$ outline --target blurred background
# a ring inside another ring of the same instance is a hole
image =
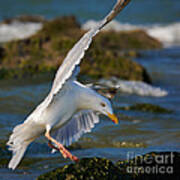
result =
[[[115,110],[120,120],[120,124],[116,127],[102,115],[101,121],[92,132],[85,135],[76,143],[71,148],[71,152],[80,157],[94,157],[92,156],[106,157],[116,161],[120,159],[126,159],[127,152],[134,152],[135,155],[153,151],[179,151],[180,147],[180,85],[179,81],[180,73],[180,0],[133,0],[122,12],[105,30],[114,30],[117,34],[122,32],[128,32],[136,30],[143,30],[150,38],[154,38],[161,44],[161,48],[144,49],[143,47],[135,51],[135,55],[130,58],[144,67],[151,79],[152,83],[128,81],[117,78],[109,78],[109,80],[97,80],[100,84],[110,88],[118,88],[118,92],[112,100]],[[47,94],[51,86],[51,81],[54,74],[49,77],[43,76],[31,80],[31,77],[19,79],[9,78],[1,78],[0,83],[0,153],[4,159],[1,159],[0,177],[4,179],[31,179],[44,172],[48,171],[53,168],[71,162],[62,158],[58,153],[51,155],[45,139],[41,138],[31,145],[28,151],[26,160],[27,164],[21,166],[18,173],[13,173],[6,169],[6,165],[10,156],[5,144],[11,131],[14,126],[24,121],[27,116],[34,108]],[[44,27],[44,21],[52,20],[58,17],[74,15],[80,24],[80,26],[83,31],[92,27],[108,13],[117,0],[29,0],[0,0],[0,77],[4,77],[4,66],[2,62],[6,60],[6,55],[11,52],[16,52],[14,43],[11,47],[11,43],[15,40],[30,38]],[[35,20],[19,22],[16,17],[24,15],[36,16]],[[25,45],[18,41],[14,42],[21,44],[17,49],[22,49]],[[10,59],[16,60],[14,54]],[[27,48],[21,55],[28,52]],[[28,175],[23,175],[27,169]],[[6,64],[11,64],[9,60]]]
[[[154,0],[150,1],[140,0],[134,0],[129,7],[124,10],[116,19],[122,26],[119,26],[119,30],[128,29],[134,29],[138,27],[144,28],[148,28],[149,34],[167,43],[180,44],[180,37],[179,33],[180,25],[179,23],[180,19],[180,2],[177,0]],[[110,0],[94,0],[90,1],[84,0],[37,0],[30,0],[26,1],[20,0],[12,1],[14,0],[8,0],[6,1],[1,1],[0,12],[0,20],[9,19],[19,16],[24,15],[36,15],[44,17],[46,19],[52,19],[56,17],[61,16],[72,15],[76,17],[78,21],[82,25],[86,23],[91,20],[95,20],[96,21],[101,20],[105,13],[107,13],[113,6],[116,0],[108,1]],[[5,33],[5,29],[0,29],[0,42],[1,42]]]
[[[0,12],[0,19],[2,20],[6,18],[10,18],[15,16],[24,14],[29,15],[41,15],[49,19],[53,18],[57,16],[71,15],[75,15],[81,23],[83,23],[90,19],[99,20],[103,17],[104,13],[107,13],[116,1],[117,0],[90,0],[92,1],[84,0],[37,0],[39,1],[33,0],[29,0],[25,1],[21,0],[8,0],[4,1],[1,1]],[[116,19],[122,22],[127,22],[135,24],[146,24],[159,23],[164,24],[171,23],[179,21],[180,17],[180,11],[179,13],[180,6],[180,2],[177,0],[153,0],[149,1],[143,0],[135,0],[131,2],[131,5]]]

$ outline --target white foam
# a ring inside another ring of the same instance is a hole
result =
[[[145,30],[149,35],[157,39],[162,42],[165,46],[176,45],[180,45],[180,22],[174,23],[167,25],[156,24],[144,26],[145,25],[134,25],[126,23],[121,23],[117,21],[114,20],[105,27],[104,30],[110,30],[121,31],[125,31],[141,29]],[[88,21],[81,27],[86,30],[96,26],[98,22],[97,21],[89,20],[91,21]]]
[[[102,79],[98,82],[100,85],[104,85],[111,88],[116,88],[120,91],[126,93],[132,94],[136,94],[142,96],[146,96],[161,97],[165,96],[169,93],[167,91],[160,89],[162,88],[152,86],[143,82],[137,81],[130,81],[120,80],[114,77],[109,80]]]
[[[145,28],[145,29],[149,35],[155,38],[156,38],[162,42],[166,45],[168,46],[171,45],[180,45],[180,23],[172,23],[174,24],[166,25],[155,25],[148,28]]]
[[[6,42],[19,39],[23,39],[31,36],[41,29],[42,27],[42,23],[35,23],[29,22],[23,23],[21,22],[15,21],[10,24],[0,24],[0,42]]]

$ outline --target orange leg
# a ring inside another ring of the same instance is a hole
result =
[[[49,139],[48,145],[49,147],[58,151],[60,151],[64,158],[67,158],[67,156],[63,153],[64,152],[52,144],[50,140]]]
[[[50,133],[48,129],[47,130],[45,134],[45,137],[50,141],[48,144],[50,147],[60,151],[62,154],[64,158],[69,158],[73,161],[76,161],[76,163],[79,159],[75,156],[70,153],[63,145],[58,142],[53,138],[50,136]],[[56,147],[50,143],[51,142],[52,142],[58,146]]]

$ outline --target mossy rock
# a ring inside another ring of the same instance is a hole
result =
[[[121,107],[118,109],[125,110],[140,111],[146,112],[157,113],[173,113],[173,111],[171,110],[169,110],[165,108],[161,107],[157,105],[150,104],[144,103],[140,104],[136,104],[131,106]]]
[[[95,40],[96,46],[99,47],[103,47],[107,49],[125,50],[125,52],[129,52],[129,55],[132,56],[132,54],[135,55],[137,54],[134,52],[132,50],[141,50],[154,49],[158,49],[162,48],[162,43],[148,35],[145,31],[141,30],[132,30],[130,31],[119,31],[121,32],[109,31],[101,32],[97,37]],[[128,50],[130,50],[132,51],[128,51],[127,50]]]
[[[82,66],[80,74],[82,75],[86,75],[87,74],[91,77],[96,79],[105,78],[115,77],[127,80],[143,81],[149,83],[151,83],[151,79],[148,74],[144,67],[134,61],[133,61],[127,57],[119,56],[116,52],[109,50],[100,50],[94,49],[92,48],[89,52],[88,50],[87,56],[85,56],[86,59],[82,62]]]
[[[74,164],[66,165],[39,176],[36,180],[95,180],[110,180],[108,179],[116,180],[127,179],[132,180],[130,179],[139,180],[152,180],[150,179],[159,180],[170,179],[178,180],[180,173],[178,168],[180,163],[180,153],[174,152],[152,152],[147,154],[136,157],[132,159],[123,161],[119,161],[115,164],[111,161],[105,158],[99,158],[95,157],[91,158],[85,158],[81,159],[78,163]],[[164,167],[165,171],[164,173],[161,173],[160,168]],[[151,169],[153,173],[149,173],[149,169]],[[156,172],[153,172],[154,168],[156,170]],[[143,173],[143,169],[145,170]],[[171,171],[173,168],[173,172]]]
[[[37,179],[40,180],[47,180],[45,179],[52,180],[98,180],[107,180],[111,179],[113,180],[117,179],[122,176],[121,175],[118,169],[110,160],[103,158],[99,158],[93,157],[95,158],[84,158],[79,161],[79,163],[67,165],[61,168],[58,168],[52,171],[38,177]]]
[[[79,24],[73,16],[68,17],[61,17],[44,23],[43,28],[31,37],[23,40],[18,40],[6,43],[0,48],[0,79],[17,78],[23,78],[29,76],[31,77],[38,74],[49,72],[54,73],[62,62],[68,52],[85,32],[85,31],[81,29]],[[150,83],[151,81],[145,69],[140,65],[129,58],[137,55],[136,50],[160,48],[163,46],[158,41],[152,38],[142,31],[131,31],[129,32],[102,32],[98,35],[90,48],[85,55],[81,68],[81,75],[85,74],[92,78],[98,78],[115,76],[122,79],[144,81]]]
[[[6,142],[8,142],[4,140],[0,140],[0,159],[2,157],[6,157],[10,155],[11,154],[7,149]]]

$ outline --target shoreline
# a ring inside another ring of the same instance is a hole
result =
[[[55,72],[63,60],[67,53],[77,41],[85,32],[80,26],[75,17],[71,16],[58,18],[53,20],[44,22],[43,28],[30,37],[20,40],[16,40],[5,43],[1,46],[0,53],[0,79],[11,79],[13,78],[18,79],[35,76],[38,74],[51,73]],[[81,75],[88,74],[89,77],[93,79],[106,78],[113,76],[126,80],[136,80],[151,83],[151,79],[145,69],[139,64],[131,59],[142,55],[138,52],[142,50],[158,49],[162,49],[162,44],[158,41],[151,37],[141,30],[133,30],[128,32],[103,31],[96,37],[90,49],[82,62]]]

